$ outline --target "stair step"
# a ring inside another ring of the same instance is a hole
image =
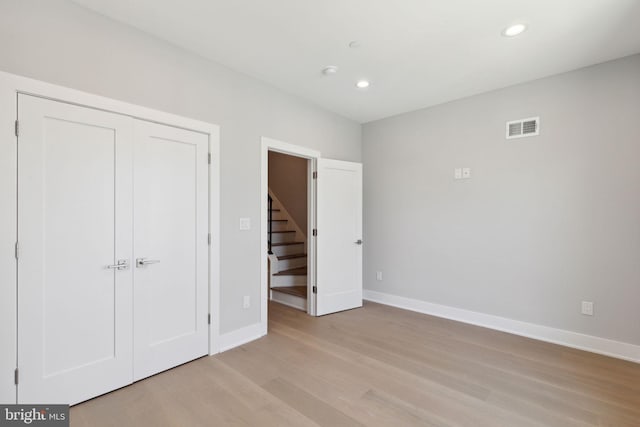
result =
[[[270,224],[269,222],[269,226],[272,232],[286,231],[291,229],[290,228],[288,224],[288,220],[284,219],[277,219],[279,220],[274,219]]]
[[[288,287],[271,287],[271,290],[279,292],[304,298],[307,298],[307,286],[290,286]]]
[[[282,210],[278,209],[271,209],[272,212],[279,212]]]
[[[307,267],[302,267],[298,268],[281,271],[273,275],[276,276],[306,276],[307,274]]]
[[[278,260],[286,260],[291,259],[302,258],[307,256],[307,254],[303,253],[296,253],[298,254],[293,254],[289,255],[277,256]]]
[[[277,243],[294,242],[296,238],[296,231],[292,230],[274,230],[270,236],[270,240],[273,244]]]
[[[277,271],[273,269],[274,273],[276,272],[283,271],[292,269],[305,267],[307,264],[307,254],[299,252],[304,249],[294,246],[284,247],[280,249],[281,252],[284,248],[288,248],[292,249],[287,253],[287,252],[276,254],[277,258]]]
[[[275,243],[274,241],[271,245],[272,252],[277,256],[284,256],[292,254],[300,253],[300,252],[304,251],[304,242],[281,242]]]
[[[304,242],[281,242],[277,243],[272,243],[271,247],[276,246],[282,246],[291,245],[304,244]]]

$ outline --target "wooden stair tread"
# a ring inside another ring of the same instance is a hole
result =
[[[306,299],[307,297],[307,288],[306,284],[301,286],[279,287],[271,287],[271,290],[304,298]]]
[[[293,233],[297,232],[294,230],[285,230],[283,231],[272,231],[273,234],[282,233]]]
[[[270,221],[274,222],[288,222],[288,220],[286,219],[274,219]]]
[[[278,260],[284,260],[300,258],[306,257],[308,255],[305,253],[298,253],[296,254],[287,255],[277,256]]]
[[[304,242],[281,242],[279,243],[272,243],[271,246],[282,246],[291,245],[304,244]]]
[[[307,267],[305,266],[306,267],[301,267],[288,270],[285,270],[274,274],[274,276],[298,276],[307,275]]]

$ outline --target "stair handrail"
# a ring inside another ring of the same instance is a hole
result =
[[[269,194],[268,197],[268,253],[269,255],[273,254],[272,249],[272,241],[273,219],[273,199]]]

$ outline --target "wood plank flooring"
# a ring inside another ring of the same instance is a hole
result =
[[[72,426],[446,426],[640,426],[640,365],[456,322],[366,302],[363,308],[317,318],[273,302],[269,308],[269,335],[263,338],[213,357],[205,357],[71,408]]]

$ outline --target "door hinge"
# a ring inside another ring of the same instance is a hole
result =
[[[317,171],[314,171],[313,174],[313,179],[317,179]]]
[[[212,159],[211,153],[208,153],[208,163],[210,166]]]
[[[313,229],[312,231],[312,235],[315,236],[317,236],[317,229]]]
[[[19,135],[19,121],[17,120],[15,120],[15,129],[14,127],[15,132],[15,136],[18,137]]]
[[[14,372],[14,381],[15,385],[18,385],[19,381],[19,370],[17,367]]]
[[[210,247],[212,240],[212,238],[211,233],[208,233],[208,244]]]
[[[312,289],[313,294],[317,294],[317,286],[313,286]]]
[[[16,241],[15,246],[15,257],[17,261],[19,258],[20,252],[19,242]]]
[[[208,317],[208,323],[210,326],[211,322],[211,315],[209,312]]]

